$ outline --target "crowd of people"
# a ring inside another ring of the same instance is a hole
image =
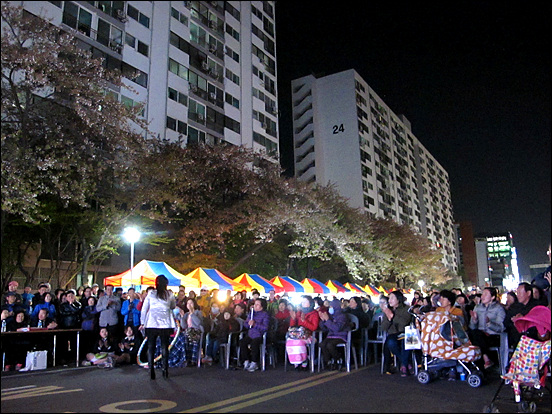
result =
[[[481,369],[489,369],[497,360],[489,350],[498,344],[500,332],[507,332],[510,345],[515,347],[520,338],[513,322],[538,305],[550,306],[550,271],[541,284],[520,283],[515,291],[504,292],[504,301],[496,288],[475,289],[466,294],[461,289],[435,290],[424,294],[418,290],[409,301],[399,289],[373,300],[371,296],[362,294],[345,299],[321,295],[314,297],[304,294],[297,304],[285,293],[281,296],[272,291],[265,298],[257,291],[228,292],[221,297],[217,289],[201,288],[199,295],[181,285],[178,292],[151,287],[140,293],[133,288],[126,290],[107,285],[102,290],[97,284],[73,290],[52,289],[48,283],[41,283],[35,293],[27,285],[20,294],[17,281],[10,282],[2,297],[2,331],[13,331],[29,329],[81,329],[80,357],[84,364],[104,367],[140,363],[139,351],[144,338],[148,337],[147,362],[141,365],[149,368],[153,379],[155,366],[162,368],[164,376],[168,376],[168,368],[216,364],[221,357],[220,346],[227,342],[229,334],[241,332],[240,339],[236,339],[235,351],[240,350],[236,365],[252,373],[260,368],[262,339],[266,332],[269,343],[280,345],[280,351],[297,370],[307,370],[310,354],[309,349],[317,332],[322,332],[320,347],[324,369],[339,369],[344,362],[342,350],[337,345],[345,343],[348,331],[353,329],[346,314],[354,315],[360,324],[352,338],[358,351],[362,340],[361,330],[367,328],[370,336],[375,335],[373,322],[378,316],[387,335],[384,350],[387,374],[398,372],[405,377],[413,373],[411,352],[404,347],[404,329],[414,321],[413,314],[423,317],[427,312],[444,311],[458,319],[467,331],[472,343],[482,349]],[[2,343],[6,363],[4,370],[20,370],[24,365],[27,351],[37,345],[52,350],[47,341],[37,344],[21,335]],[[75,345],[69,335],[66,340],[58,341],[58,352],[62,359],[74,358]],[[396,356],[397,366],[393,367],[391,354]]]

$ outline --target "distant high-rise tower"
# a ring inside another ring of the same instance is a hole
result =
[[[396,115],[366,83],[354,69],[318,78],[312,74],[292,81],[292,99],[295,176],[300,180],[316,182],[322,185],[334,184],[339,193],[348,199],[352,207],[362,208],[375,217],[388,217],[400,223],[406,223],[428,238],[434,246],[443,252],[443,264],[453,271],[458,270],[451,198],[448,174],[412,133],[410,123],[404,116]]]
[[[103,57],[108,68],[121,70],[125,82],[137,92],[110,90],[122,101],[130,105],[145,103],[144,117],[149,121],[152,132],[170,140],[177,140],[180,135],[185,144],[198,142],[217,143],[222,141],[266,152],[275,162],[279,157],[277,105],[276,43],[274,1],[19,1],[11,1],[15,5],[22,5],[27,12],[52,19],[52,23],[66,30],[75,29],[81,46],[91,51],[94,57]]]

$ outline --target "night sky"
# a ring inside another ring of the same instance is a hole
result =
[[[546,2],[503,2],[475,1],[453,2],[362,2],[276,1],[277,62],[280,118],[280,146],[283,166],[289,176],[293,174],[290,80],[310,74],[331,74],[354,68],[395,114],[404,114],[411,123],[414,134],[449,174],[455,221],[472,221],[475,234],[511,232],[517,249],[521,275],[529,275],[529,265],[548,262],[547,251],[551,238],[551,172],[550,27]]]

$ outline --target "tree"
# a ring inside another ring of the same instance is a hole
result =
[[[78,220],[72,219],[71,234],[63,236],[66,241],[76,236],[74,244],[81,247],[79,260],[85,269],[87,261],[106,247],[105,251],[113,251],[113,229],[142,203],[133,197],[130,191],[139,180],[139,162],[146,150],[147,125],[140,115],[141,107],[128,108],[108,91],[111,86],[133,91],[125,85],[118,71],[107,71],[101,59],[93,59],[90,52],[79,48],[72,33],[64,33],[44,19],[25,13],[22,8],[9,6],[7,2],[2,2],[1,16],[3,25],[1,58],[2,62],[1,146],[2,152],[2,223],[1,238],[2,246],[8,233],[12,236],[17,227],[6,227],[18,222],[19,218],[44,230],[44,225],[54,219],[48,213],[59,214],[64,208],[80,214]],[[16,255],[2,259],[3,269],[14,269],[5,262],[14,262]],[[103,219],[104,229],[98,228]],[[114,211],[121,213],[114,219]],[[47,204],[55,208],[44,208]]]

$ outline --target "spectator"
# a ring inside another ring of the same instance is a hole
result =
[[[515,292],[513,291],[509,291],[508,293],[507,291],[506,297],[505,310],[507,311],[513,304],[518,302],[517,296]]]
[[[90,296],[86,305],[82,308],[81,319],[82,319],[81,326],[82,330],[81,334],[82,342],[83,346],[81,348],[84,354],[89,353],[92,349],[94,342],[97,337],[99,333],[98,324],[99,313],[96,308],[97,299],[93,296]]]
[[[81,304],[81,308],[83,308],[87,306],[88,304],[88,299],[93,296],[92,293],[92,288],[88,286],[86,286],[85,288],[84,286],[83,292],[79,300],[79,301]]]
[[[92,295],[99,299],[99,291],[100,289],[98,284],[96,283],[95,282],[92,286]]]
[[[405,296],[399,291],[394,291],[389,294],[389,302],[388,307],[383,307],[382,310],[384,314],[382,321],[382,330],[387,332],[387,337],[384,345],[385,365],[386,363],[385,372],[391,374],[390,365],[391,367],[391,353],[397,356],[400,366],[401,377],[405,377],[412,373],[412,367],[409,362],[411,353],[404,348],[404,339],[405,327],[411,323],[413,317],[409,314],[407,305],[405,305]],[[449,291],[451,295],[455,294]]]
[[[112,285],[105,285],[105,295],[100,297],[96,306],[96,308],[100,314],[99,319],[99,324],[100,328],[106,328],[109,332],[109,337],[115,341],[119,338],[118,325],[119,319],[118,315],[121,309],[121,302],[119,298],[113,294],[114,286]]]
[[[31,344],[28,338],[21,335],[18,335],[8,341],[4,350],[5,354],[5,362],[4,371],[10,371],[12,366],[15,366],[15,370],[18,371],[22,369],[25,365],[27,352],[30,348]],[[11,323],[7,324],[7,332],[12,332],[26,330],[28,326],[27,316],[22,307],[21,309],[17,311]]]
[[[314,308],[314,301],[312,297],[308,295],[304,295],[299,310],[295,311],[290,311],[290,329],[297,327],[304,327],[304,332],[303,337],[292,337],[286,341],[286,347],[288,350],[288,357],[291,357],[290,362],[295,365],[295,369],[300,370],[302,367],[305,371],[308,365],[307,356],[307,345],[311,343],[312,339],[312,335],[319,327],[319,322],[320,318],[318,313]],[[300,363],[297,358],[297,355],[302,355],[304,359]],[[296,341],[300,341],[300,343],[294,342],[292,348],[289,342],[291,340]]]
[[[137,333],[137,327],[131,325],[127,325],[124,330],[124,337],[118,345],[118,349],[115,353],[113,360],[114,364],[134,364],[137,360],[137,356],[141,341]]]
[[[204,332],[203,319],[203,313],[200,311],[196,301],[189,298],[186,303],[187,307],[187,312],[179,308],[179,317],[178,317],[184,336],[184,360],[187,364],[183,364],[191,367],[197,364],[201,351],[199,346],[201,338]]]
[[[86,360],[81,364],[85,366],[90,365],[94,365],[105,368],[112,368],[114,364],[113,356],[114,358],[116,348],[107,328],[104,327],[99,330],[99,337],[95,341],[92,352],[86,355]]]
[[[31,314],[32,310],[32,300],[34,295],[31,292],[32,288],[28,285],[24,287],[24,292],[25,293],[21,294],[22,300],[22,304],[28,316]]]
[[[185,288],[184,286],[179,286],[179,290],[177,294],[176,301],[176,307],[186,310],[186,305],[187,299],[186,295]]]
[[[320,329],[328,331],[326,338],[319,344],[322,352],[324,365],[326,369],[331,370],[337,369],[337,362],[340,358],[341,355],[337,345],[345,343],[347,339],[347,333],[350,329],[347,317],[341,307],[341,303],[338,299],[334,299],[330,304],[330,308],[328,312],[319,312],[320,320]]]
[[[140,310],[137,309],[137,305],[140,303],[140,299],[136,293],[134,288],[130,287],[127,293],[128,298],[122,304],[121,309],[121,313],[124,318],[123,322],[124,326],[129,326],[138,327],[141,325],[140,320]]]
[[[203,317],[208,317],[210,310],[211,299],[212,299],[209,293],[208,287],[204,286],[200,288],[200,295],[195,302],[197,303],[198,309],[200,309],[203,315]]]
[[[532,296],[533,292],[532,287],[529,283],[523,282],[517,286],[516,293],[518,298],[518,302],[511,305],[507,311],[504,323],[505,328],[508,334],[509,345],[515,349],[521,337],[521,335],[515,327],[514,323],[517,318],[524,316],[534,307],[538,305],[538,303]]]
[[[275,337],[272,341],[276,342],[285,340],[286,335],[288,331],[290,324],[290,318],[291,318],[289,309],[287,307],[288,303],[286,299],[280,299],[278,303],[278,310],[274,316],[277,321],[277,329],[275,333]]]
[[[238,304],[243,304],[245,310],[247,307],[247,303],[243,294],[241,291],[239,291],[234,294],[234,295],[232,303],[229,305],[233,308]]]
[[[362,329],[370,327],[371,320],[369,315],[363,311],[360,297],[355,296],[350,299],[348,308],[344,310],[344,313],[353,315],[357,317],[359,321],[359,328],[353,332],[351,338],[356,350],[361,352],[362,344]]]
[[[42,299],[41,303],[37,304],[34,308],[32,313],[31,316],[37,316],[40,309],[45,308],[47,308],[49,312],[49,316],[54,319],[58,318],[57,317],[57,312],[56,308],[53,303],[53,296],[51,292],[45,292]]]
[[[413,299],[411,305],[411,306],[420,305],[421,305],[422,300],[423,298],[423,296],[420,291],[415,291],[413,295]]]
[[[234,317],[242,319],[242,320],[244,323],[247,317],[246,310],[246,304],[241,302],[234,305]]]
[[[239,323],[232,314],[230,309],[225,309],[224,312],[217,317],[218,321],[214,325],[214,329],[210,332],[209,339],[206,344],[206,356],[201,362],[210,366],[213,362],[218,362],[218,351],[221,343],[226,343],[229,335],[231,333],[240,331],[240,325]]]
[[[251,294],[252,298],[247,302],[247,312],[250,312],[251,308],[253,307],[256,300],[259,299],[260,295],[259,291],[257,289],[253,289],[251,290]]]
[[[48,309],[44,308],[40,309],[36,317],[31,317],[31,321],[30,326],[32,328],[55,329],[57,328],[57,324],[54,319],[50,318]]]
[[[61,329],[77,329],[81,328],[81,313],[80,302],[77,301],[74,291],[71,290],[66,293],[66,301],[61,304],[59,309],[58,324]]]
[[[485,287],[482,293],[481,302],[470,314],[471,318],[469,336],[472,344],[481,348],[484,364],[484,369],[490,368],[493,364],[489,357],[489,347],[500,347],[500,333],[504,331],[504,321],[506,313],[501,303],[497,300],[498,293],[495,287]]]
[[[220,310],[220,306],[217,302],[213,301],[210,306],[210,310],[207,317],[203,318],[202,322],[203,324],[204,330],[203,330],[205,334],[211,332],[218,320],[217,318],[219,317],[221,313]]]
[[[463,311],[459,308],[455,307],[454,304],[456,300],[456,295],[452,291],[444,289],[439,292],[439,306],[435,311],[442,312],[448,312],[452,315],[458,318],[458,319],[466,331],[466,322]]]
[[[22,297],[18,292],[17,294],[17,289],[19,285],[17,281],[13,280],[8,283],[8,289],[2,296],[2,304],[6,304],[7,294],[12,292],[15,296],[15,301],[19,306],[23,307],[23,301]]]
[[[315,308],[318,312],[327,313],[329,308],[328,306],[324,305],[324,301],[318,296],[314,298],[313,299],[315,303]]]
[[[278,311],[279,306],[279,302],[277,298],[276,297],[274,288],[269,291],[269,297],[267,301],[267,312],[268,312],[270,316],[274,316]]]
[[[262,343],[264,333],[268,331],[270,321],[270,317],[266,311],[266,299],[257,299],[248,315],[244,325],[247,332],[240,341],[240,362],[242,362],[244,369],[250,372],[253,372],[259,369],[258,365],[260,361],[260,347]]]
[[[19,303],[16,302],[17,298],[16,293],[12,291],[8,291],[6,294],[6,302],[2,305],[1,310],[6,310],[8,313],[7,323],[10,323],[15,318],[15,314],[19,311],[24,309],[20,301]]]
[[[538,305],[547,307],[548,305],[548,300],[545,293],[543,289],[538,286],[534,285],[532,286],[533,296]]]

